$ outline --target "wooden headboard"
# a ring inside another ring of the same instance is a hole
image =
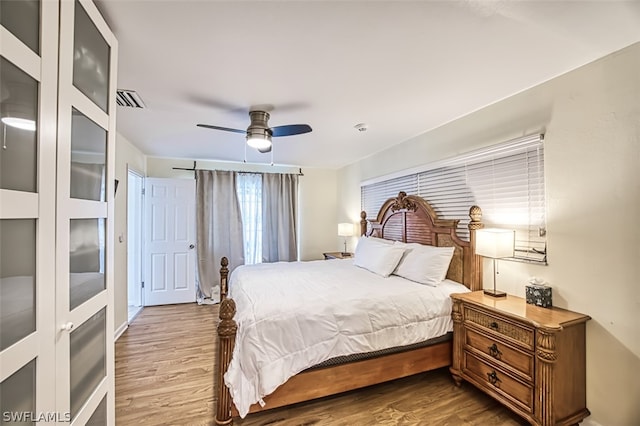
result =
[[[462,283],[473,291],[482,289],[482,263],[480,257],[475,254],[475,230],[483,227],[481,220],[482,212],[478,206],[472,206],[469,211],[470,221],[469,225],[470,241],[464,241],[457,236],[457,227],[459,220],[451,220],[439,219],[435,211],[426,200],[420,197],[400,192],[397,197],[388,199],[381,208],[375,220],[368,220],[366,211],[361,212],[361,235],[370,236],[408,243],[416,243],[441,247],[455,247],[453,257],[446,278]]]

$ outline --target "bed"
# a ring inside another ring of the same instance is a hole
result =
[[[214,382],[217,402],[215,424],[230,424],[236,416],[305,401],[451,365],[451,306],[449,293],[481,289],[481,261],[474,251],[475,230],[482,227],[480,210],[476,205],[470,208],[469,241],[460,240],[456,232],[458,220],[441,220],[425,199],[400,192],[398,196],[385,201],[375,220],[368,220],[365,212],[361,213],[361,239],[354,260],[337,260],[256,265],[237,268],[230,278],[227,258],[221,260],[221,299],[218,330],[218,347]],[[384,245],[384,240],[394,248],[378,252],[391,257],[401,248],[403,253],[424,249],[450,252],[445,281],[435,286],[419,284],[394,275],[383,277],[354,264],[365,257],[358,250],[373,244]],[[368,303],[359,314],[356,308],[342,309],[346,300]],[[425,308],[421,298],[438,298],[442,301],[434,308]],[[338,325],[315,315],[326,310]],[[433,318],[417,318],[421,311],[433,311]],[[277,331],[274,338],[263,338],[268,329]],[[324,325],[324,333],[311,328],[312,323]],[[278,354],[288,357],[292,350],[297,357],[280,360]],[[345,343],[344,330],[355,336]],[[259,373],[260,391],[253,381]],[[261,366],[252,370],[251,359]],[[390,323],[390,317],[405,323]],[[306,346],[295,346],[303,340]],[[266,348],[277,355],[265,353]]]

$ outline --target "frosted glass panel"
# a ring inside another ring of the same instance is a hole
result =
[[[104,397],[88,421],[85,426],[106,426],[107,422],[106,397]]]
[[[35,331],[36,318],[35,313],[35,285],[36,263],[36,219],[1,219],[0,224],[0,350],[3,350]]]
[[[70,267],[69,298],[70,309],[73,309],[105,289],[105,223],[105,219],[70,219]]]
[[[0,72],[1,92],[0,101],[0,136],[1,140],[0,155],[0,189],[6,189],[18,191],[37,192],[37,134],[36,130],[38,117],[38,82],[29,76],[5,58],[0,57]],[[4,5],[5,1],[0,1]]]
[[[39,54],[40,46],[40,2],[36,0],[4,1],[0,1],[0,24],[8,30],[36,53]]]
[[[71,333],[70,338],[70,388],[71,418],[74,419],[91,394],[104,378],[106,374],[106,312],[104,308],[90,318]]]
[[[32,425],[35,423],[24,413],[35,413],[35,395],[36,361],[34,359],[3,381],[0,385],[0,413],[2,417],[0,419],[0,424],[5,424],[13,426],[22,425]]]
[[[106,201],[105,180],[105,172],[107,141],[107,132],[80,112],[73,108],[72,113],[71,153],[70,197],[98,201]]]
[[[110,47],[99,32],[80,3],[75,1],[74,48],[73,85],[94,102],[103,110],[107,112],[109,85],[109,63]]]

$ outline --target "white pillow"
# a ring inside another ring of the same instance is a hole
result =
[[[376,238],[361,237],[358,242],[355,252],[354,261],[354,265],[361,267],[384,277],[388,277],[396,268],[406,248],[396,245],[382,242],[383,240]]]
[[[454,247],[437,247],[413,243],[411,244],[398,244],[406,249],[404,254],[393,274],[425,285],[436,286],[445,279],[454,251]]]
[[[395,243],[395,241],[376,237],[366,237],[362,236],[361,238],[363,238],[371,242],[387,245],[390,245]]]

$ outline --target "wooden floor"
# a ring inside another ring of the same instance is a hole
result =
[[[215,319],[217,315],[217,305],[185,304],[145,308],[116,343],[116,425],[213,425],[214,406],[213,395],[213,364]],[[435,371],[290,407],[266,411],[235,420],[237,426],[270,425],[454,425],[525,425],[524,421],[467,383],[457,389],[446,368]]]

